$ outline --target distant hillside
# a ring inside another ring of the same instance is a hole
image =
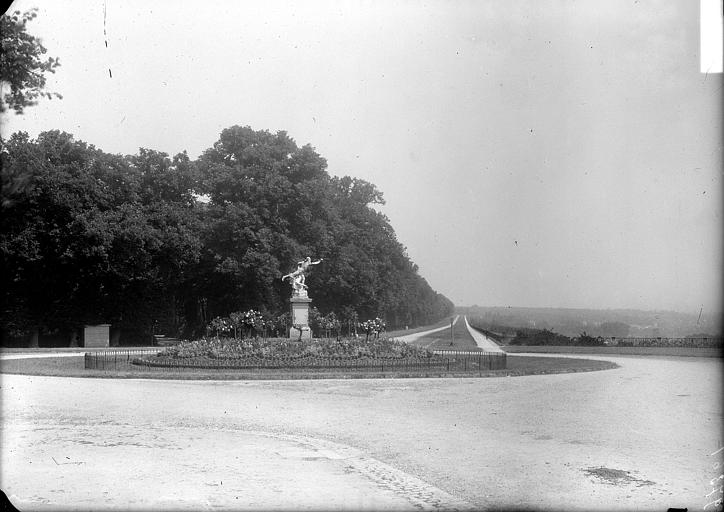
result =
[[[457,313],[479,318],[484,324],[513,328],[520,327],[540,329],[548,329],[567,336],[576,336],[584,331],[590,335],[608,337],[677,337],[714,335],[718,336],[722,335],[722,323],[720,314],[702,313],[700,319],[698,314],[681,313],[670,311],[649,311],[626,309],[597,310],[593,309],[506,307],[486,307],[476,306],[455,308]]]

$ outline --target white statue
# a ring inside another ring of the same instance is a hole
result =
[[[294,290],[294,295],[306,296],[307,285],[305,283],[305,274],[310,265],[316,265],[324,261],[321,258],[316,261],[312,261],[310,257],[306,257],[305,259],[297,263],[297,269],[282,277],[282,281],[289,278]]]

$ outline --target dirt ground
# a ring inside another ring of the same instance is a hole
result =
[[[670,507],[700,510],[713,499],[711,481],[721,475],[722,452],[711,455],[722,446],[721,359],[604,357],[621,365],[618,369],[587,373],[480,379],[439,379],[191,382],[183,381],[85,379],[0,375],[2,406],[0,486],[21,509],[219,509],[376,510],[524,508],[559,510],[665,510]]]

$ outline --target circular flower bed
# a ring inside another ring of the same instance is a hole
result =
[[[328,375],[399,374],[410,376],[423,376],[431,373],[458,372],[472,373],[505,368],[505,355],[479,353],[451,355],[436,355],[433,351],[398,341],[393,338],[365,339],[359,338],[338,340],[326,338],[301,341],[287,338],[255,339],[212,338],[186,342],[154,354],[131,360],[131,364],[174,371],[186,369],[203,370],[237,370],[258,375],[268,371],[299,375]]]
[[[156,358],[176,361],[206,359],[214,360],[253,359],[293,359],[316,358],[353,359],[379,358],[410,359],[430,358],[434,356],[432,351],[398,341],[393,338],[384,338],[365,340],[361,338],[343,339],[316,339],[299,341],[287,338],[247,339],[242,340],[230,338],[203,339],[185,342],[159,352]]]

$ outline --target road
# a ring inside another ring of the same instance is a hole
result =
[[[465,324],[471,337],[473,338],[478,347],[487,352],[502,353],[504,352],[495,341],[490,338],[482,333],[472,328],[465,317]]]
[[[446,325],[445,326],[429,330],[401,336],[396,337],[397,340],[402,341],[408,343],[413,343],[418,341],[422,338],[430,335],[436,333],[448,330],[450,329],[450,326]],[[456,325],[459,319],[460,315],[457,315],[454,319],[452,323],[453,326]]]
[[[0,360],[15,360],[22,359],[45,358],[84,357],[84,353],[94,353],[111,351],[116,350],[129,350],[151,352],[158,352],[163,348],[143,347],[119,347],[101,348],[97,347],[89,348],[80,348],[66,349],[53,349],[36,350],[29,352],[10,352],[0,351]]]
[[[66,353],[61,353],[45,352],[37,351],[39,352],[27,353],[6,353],[0,354],[0,360],[9,360],[26,359],[41,358],[64,357],[83,357],[84,354],[80,352]]]
[[[675,507],[703,510],[722,455],[710,455],[722,446],[721,359],[610,357],[621,368],[599,372],[505,378],[203,382],[58,378],[2,375],[2,453],[0,459],[0,486],[25,510],[72,506],[82,509],[165,509],[234,508],[426,510],[505,507],[566,510],[662,510]]]
[[[416,344],[426,348],[432,348],[444,350],[449,348],[450,335],[448,333],[438,334],[451,329],[451,325],[407,335],[395,337],[401,341]],[[466,317],[463,317],[464,326],[456,329],[455,338],[459,346],[461,341],[460,336],[470,340],[470,343],[487,352],[502,353],[504,352],[495,341],[476,330],[472,328],[468,322]],[[456,326],[461,316],[457,315],[452,322],[452,326]],[[456,347],[459,349],[463,347]]]

